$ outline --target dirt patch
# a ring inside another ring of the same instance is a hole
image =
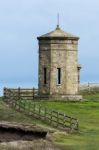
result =
[[[41,128],[37,128],[37,126],[29,125],[25,125],[13,123],[5,122],[0,122],[0,142],[8,142],[21,140],[24,141],[24,140],[27,141],[31,141],[35,139],[45,139],[47,134],[47,131],[43,131],[45,130]]]
[[[62,149],[58,148],[51,143],[45,140],[41,139],[40,140],[28,141],[16,141],[10,142],[6,143],[8,142],[4,143],[6,142],[0,144],[0,148],[3,150],[60,150]]]
[[[27,124],[27,125],[15,123],[16,122],[12,123],[10,122],[6,122],[2,121],[4,122],[0,122],[0,150],[2,149],[3,150],[24,150],[22,149],[27,150],[60,150],[60,148],[58,148],[51,143],[51,140],[48,140],[48,137],[46,137],[47,133],[47,132],[52,133],[54,132],[50,130],[49,130],[33,125]]]

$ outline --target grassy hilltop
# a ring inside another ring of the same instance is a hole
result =
[[[96,93],[92,94],[90,93],[85,95],[84,98],[85,101],[81,102],[69,102],[65,103],[57,102],[41,102],[42,105],[52,109],[58,110],[64,112],[68,115],[75,117],[79,120],[79,126],[80,130],[79,133],[73,134],[63,135],[65,134],[56,134],[53,138],[54,142],[65,147],[65,150],[99,150],[99,94]]]
[[[65,150],[98,150],[99,148],[99,94],[97,93],[89,93],[91,94],[86,94],[84,97],[84,101],[82,102],[53,102],[43,101],[39,103],[42,105],[50,109],[54,109],[65,113],[78,119],[79,121],[79,126],[80,130],[79,133],[69,134],[65,134],[60,132],[56,134],[53,134],[52,138],[53,142],[57,144],[62,146]],[[2,98],[1,97],[0,106],[0,120],[14,121],[18,122],[31,123],[43,124],[39,121],[34,120],[29,117],[28,117],[23,114],[17,112],[7,106],[2,100]]]

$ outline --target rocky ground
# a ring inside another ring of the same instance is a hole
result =
[[[41,127],[28,124],[21,124],[14,122],[13,123],[11,122],[1,121],[0,124],[0,150],[31,150],[60,150],[60,149],[53,145],[51,139],[51,134],[54,134],[53,131],[42,128]]]
[[[0,144],[0,150],[61,150],[55,146],[51,143],[45,140],[35,140],[33,141],[18,141],[8,142],[4,142]]]

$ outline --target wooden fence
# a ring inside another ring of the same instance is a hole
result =
[[[5,98],[10,99],[12,97],[16,99],[23,99],[34,100],[34,97],[35,99],[38,95],[38,89],[33,88],[29,89],[23,89],[19,87],[19,88],[16,89],[12,88],[4,88],[4,96]]]
[[[97,92],[99,93],[99,83],[88,83],[84,84],[81,84],[79,90],[81,94],[87,93],[91,93],[94,92],[92,93]]]
[[[38,104],[38,102],[26,100],[27,99],[21,99],[25,97],[25,95],[23,96],[21,92],[20,96],[18,90],[16,92],[16,89],[13,90],[7,89],[5,87],[4,91],[4,100],[11,106],[18,111],[25,113],[27,115],[33,116],[33,117],[41,120],[50,125],[66,131],[78,131],[79,127],[79,125],[78,120],[74,118],[69,116],[64,113],[59,112],[55,110],[51,110]],[[20,91],[24,91],[24,88],[23,90],[21,89]],[[27,98],[29,97],[26,94]],[[34,100],[34,96],[32,97]],[[29,90],[31,90],[30,88]],[[32,93],[34,94],[34,92]]]
[[[23,112],[27,115],[29,115],[41,120],[48,124],[50,124],[50,125],[58,128],[63,130],[70,131],[78,130],[78,120],[74,118],[70,117],[63,113],[53,110],[49,110],[49,109],[45,107],[45,108],[40,105],[39,106],[36,102],[34,103],[32,102],[31,104],[31,101],[23,100],[18,100],[20,101],[13,100],[15,101],[11,101],[10,104],[13,108],[21,112]]]

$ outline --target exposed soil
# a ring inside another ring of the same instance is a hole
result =
[[[42,129],[38,128],[34,126],[31,126],[27,125],[29,126],[25,126],[21,124],[19,124],[19,125],[15,123],[12,124],[7,122],[3,122],[1,123],[0,124],[0,142],[8,142],[21,140],[25,141],[23,140],[27,141],[31,141],[35,139],[45,139],[47,134],[47,131],[45,131]]]
[[[40,140],[38,139],[39,140],[27,141],[20,141],[6,142],[0,143],[0,150],[63,150],[59,148],[58,148],[51,143],[45,140],[41,139]],[[66,148],[65,150],[67,150]]]
[[[46,140],[47,131],[44,129],[34,125],[27,125],[15,123],[7,122],[2,121],[4,122],[0,122],[0,149],[5,150],[24,150],[22,149],[27,150],[61,150],[55,146],[50,142]]]

